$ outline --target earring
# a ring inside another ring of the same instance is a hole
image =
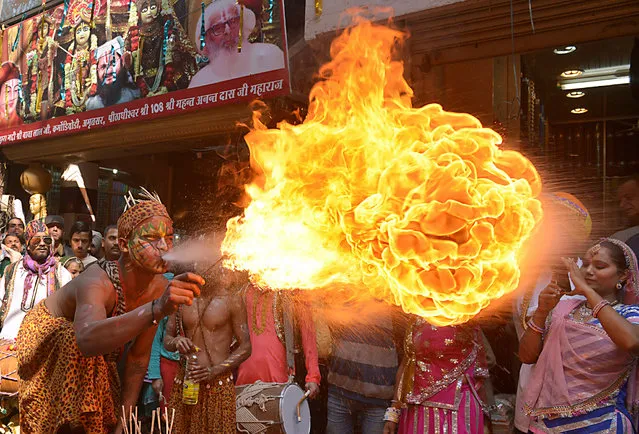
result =
[[[617,290],[621,290],[623,286],[622,282],[620,280],[615,286]]]

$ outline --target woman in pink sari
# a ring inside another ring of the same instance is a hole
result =
[[[587,300],[559,300],[565,294],[553,283],[545,288],[540,295],[539,304],[520,343],[519,354],[523,363],[535,363],[524,398],[524,407],[532,418],[530,432],[537,433],[635,433],[638,398],[636,368],[639,351],[639,306],[635,305],[639,293],[637,261],[631,249],[619,240],[605,239],[587,251],[583,267],[580,271],[572,260],[565,260],[575,287],[569,295],[583,295]]]
[[[480,397],[483,393],[483,378],[489,377],[481,333],[479,327],[467,324],[459,326],[436,327],[419,318],[414,324],[407,336],[405,356],[397,375],[393,407],[387,409],[385,433],[445,433],[472,434],[483,433],[484,416],[483,411],[484,405]]]

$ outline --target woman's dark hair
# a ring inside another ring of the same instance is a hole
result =
[[[609,241],[602,241],[600,244],[601,247],[605,247],[610,253],[611,259],[614,265],[622,272],[629,268],[623,249],[617,245]]]

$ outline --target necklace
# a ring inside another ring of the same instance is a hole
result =
[[[588,307],[586,302],[583,302],[580,306],[571,313],[571,316],[573,320],[584,323],[588,322],[594,318],[592,315],[592,309]],[[618,301],[613,301],[615,302],[610,303],[610,306],[614,306],[618,304]]]
[[[260,290],[256,288],[256,293],[254,297],[253,303],[252,316],[252,322],[253,330],[256,335],[261,335],[264,331],[266,327],[266,318],[268,305],[267,300],[268,294],[264,293]],[[261,312],[260,323],[258,327],[257,320],[257,312],[259,303],[262,308]]]

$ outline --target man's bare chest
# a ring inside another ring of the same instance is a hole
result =
[[[182,316],[183,325],[186,332],[193,333],[196,328],[200,327],[207,331],[213,331],[223,327],[227,327],[231,318],[230,307],[228,301],[228,297],[224,296],[220,296],[212,299],[195,299],[193,305],[183,309]]]

